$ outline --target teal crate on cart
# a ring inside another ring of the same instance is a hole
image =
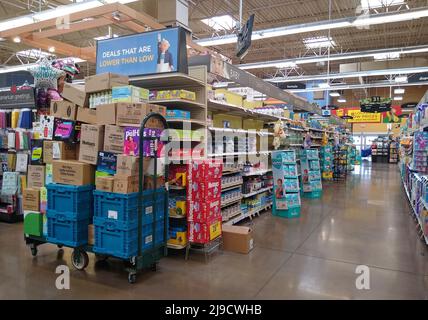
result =
[[[47,210],[47,226],[48,228],[47,241],[52,243],[61,244],[71,247],[77,247],[85,245],[88,243],[88,226],[90,222],[90,218],[77,219],[73,218],[69,213],[59,212],[52,210]]]
[[[139,193],[123,194],[106,192],[98,190],[93,191],[94,197],[94,216],[99,217],[132,222],[136,225],[138,218],[138,201]],[[144,224],[153,222],[153,212],[156,211],[155,215],[157,220],[164,217],[165,209],[165,196],[166,192],[164,188],[159,188],[154,191],[152,190],[147,190],[143,191],[142,208],[142,223]],[[156,204],[156,210],[154,206],[153,196],[155,198]]]
[[[137,255],[138,247],[138,225],[133,226],[126,222],[122,221],[94,216],[94,224],[95,242],[92,250],[96,253],[109,255],[120,258],[126,259]]]
[[[47,209],[56,211],[57,212],[63,212],[72,213],[76,219],[90,218],[93,214],[93,185],[87,185],[79,186],[50,183],[46,185],[48,198],[47,205]]]
[[[127,222],[99,217],[94,217],[95,245],[94,243],[93,251],[100,254],[104,254],[126,259],[138,255],[138,225],[131,222]],[[143,252],[149,249],[153,246],[153,224],[143,224],[141,234],[142,243],[141,247]],[[155,245],[164,242],[164,220],[156,221],[155,236]]]

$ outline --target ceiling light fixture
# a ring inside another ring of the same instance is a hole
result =
[[[50,46],[48,49],[48,50],[50,53],[54,53],[55,51],[55,47],[54,46]]]
[[[224,15],[220,16],[217,16],[205,19],[203,19],[200,21],[207,25],[211,28],[217,31],[230,30],[231,30],[236,27],[237,22],[232,16],[228,15]]]
[[[324,37],[316,37],[303,39],[303,42],[308,49],[315,49],[332,47],[336,46],[336,44],[334,40],[330,37]]]
[[[361,0],[361,8],[364,10],[375,9],[385,7],[397,6],[405,4],[405,0]]]
[[[385,53],[375,54],[373,56],[374,60],[380,61],[391,60],[396,60],[400,59],[400,52],[393,52],[389,53]]]
[[[340,93],[338,92],[331,92],[329,95],[332,97],[340,97]]]
[[[394,99],[396,101],[402,101],[403,99],[403,97],[401,96],[395,96]]]
[[[428,7],[423,7],[421,8],[399,11],[392,11],[383,13],[366,15],[355,16],[328,21],[328,20],[289,26],[280,27],[253,31],[252,40],[257,40],[281,36],[285,36],[304,33],[334,29],[375,25],[412,20],[427,17],[428,15]],[[236,35],[227,35],[225,36],[214,37],[197,40],[196,43],[203,46],[212,46],[236,43],[237,39]]]
[[[394,94],[404,94],[405,93],[405,89],[403,88],[396,88],[398,89],[394,89]]]
[[[336,101],[339,103],[346,103],[346,99],[344,98],[340,98]]]
[[[396,76],[394,80],[396,83],[407,82],[408,80],[407,76]]]
[[[320,88],[330,88],[330,84],[329,82],[325,82],[323,83],[319,83],[318,86]]]
[[[22,42],[21,41],[21,38],[18,36],[17,36],[13,38],[13,42],[18,43]]]

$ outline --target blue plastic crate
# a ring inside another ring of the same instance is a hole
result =
[[[124,194],[106,192],[98,190],[94,190],[94,216],[122,221],[126,221],[136,225],[138,218],[138,193]],[[153,197],[153,190],[144,190],[143,195],[142,207],[143,213],[143,225],[149,223],[153,223],[153,204],[154,206]],[[155,191],[156,207],[156,211],[155,215],[157,220],[163,219],[165,211],[165,194],[166,192],[164,188],[160,188]]]
[[[76,219],[91,218],[93,214],[93,185],[76,186],[51,183],[47,185],[47,191],[48,195],[47,208],[49,210],[53,210],[57,212],[66,212],[72,215]]]
[[[94,217],[95,241],[93,251],[97,253],[104,254],[126,259],[138,254],[138,226],[132,222],[127,222],[98,217]],[[146,224],[142,226],[142,252],[143,252],[153,247],[153,224]],[[155,238],[155,245],[165,242],[164,235],[164,220],[156,221]]]
[[[137,255],[138,247],[138,226],[130,226],[129,223],[122,221],[99,217],[94,217],[95,243],[92,250],[96,253],[105,254],[126,259]]]
[[[56,211],[52,210],[48,210],[46,216],[47,216],[48,232],[47,240],[52,243],[61,244],[71,247],[77,247],[85,245],[88,243],[88,226],[91,220],[87,218],[83,219],[76,219],[72,218],[70,214]]]

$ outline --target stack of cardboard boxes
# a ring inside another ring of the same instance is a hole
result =
[[[206,244],[215,239],[221,235],[221,225],[222,221],[221,212],[221,193],[222,161],[212,160],[201,160],[199,161],[194,161],[188,165],[187,178],[187,209],[188,231],[188,240],[192,243]]]
[[[50,115],[42,115],[38,122],[34,124],[32,144],[36,147],[33,152],[42,152],[42,160],[28,167],[27,182],[23,197],[23,207],[25,214],[25,233],[38,236],[49,236],[46,215],[47,192],[46,185],[50,183],[61,185],[83,186],[91,185],[103,191],[127,194],[138,191],[139,156],[149,156],[151,149],[150,143],[139,151],[139,125],[147,114],[153,111],[166,116],[166,108],[158,105],[148,104],[148,90],[138,88],[138,96],[135,92],[136,88],[128,85],[128,77],[107,73],[85,78],[85,85],[65,84],[62,94],[63,100],[51,102]],[[90,97],[106,91],[112,91],[111,100],[103,100],[110,103],[97,104],[96,109],[89,107]],[[157,175],[146,178],[146,187],[150,187],[156,177],[158,186],[162,187],[161,164]],[[155,120],[147,125],[155,128],[143,134],[160,135],[162,125]],[[145,161],[145,172],[151,169],[153,162]],[[93,202],[86,205],[92,206]]]

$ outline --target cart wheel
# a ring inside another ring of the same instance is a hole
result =
[[[56,246],[60,249],[64,248],[63,247],[63,245],[59,244]]]
[[[30,250],[31,248],[31,253],[33,257],[37,256],[38,250],[36,246],[35,245],[31,245]]]
[[[157,263],[153,263],[150,267],[151,271],[156,272],[157,270]]]
[[[137,275],[136,273],[130,272],[128,275],[128,281],[131,285],[132,284],[136,283]]]
[[[83,270],[87,267],[89,263],[89,259],[88,255],[85,251],[76,249],[74,250],[73,250],[71,258],[72,261],[72,265],[78,270]]]

